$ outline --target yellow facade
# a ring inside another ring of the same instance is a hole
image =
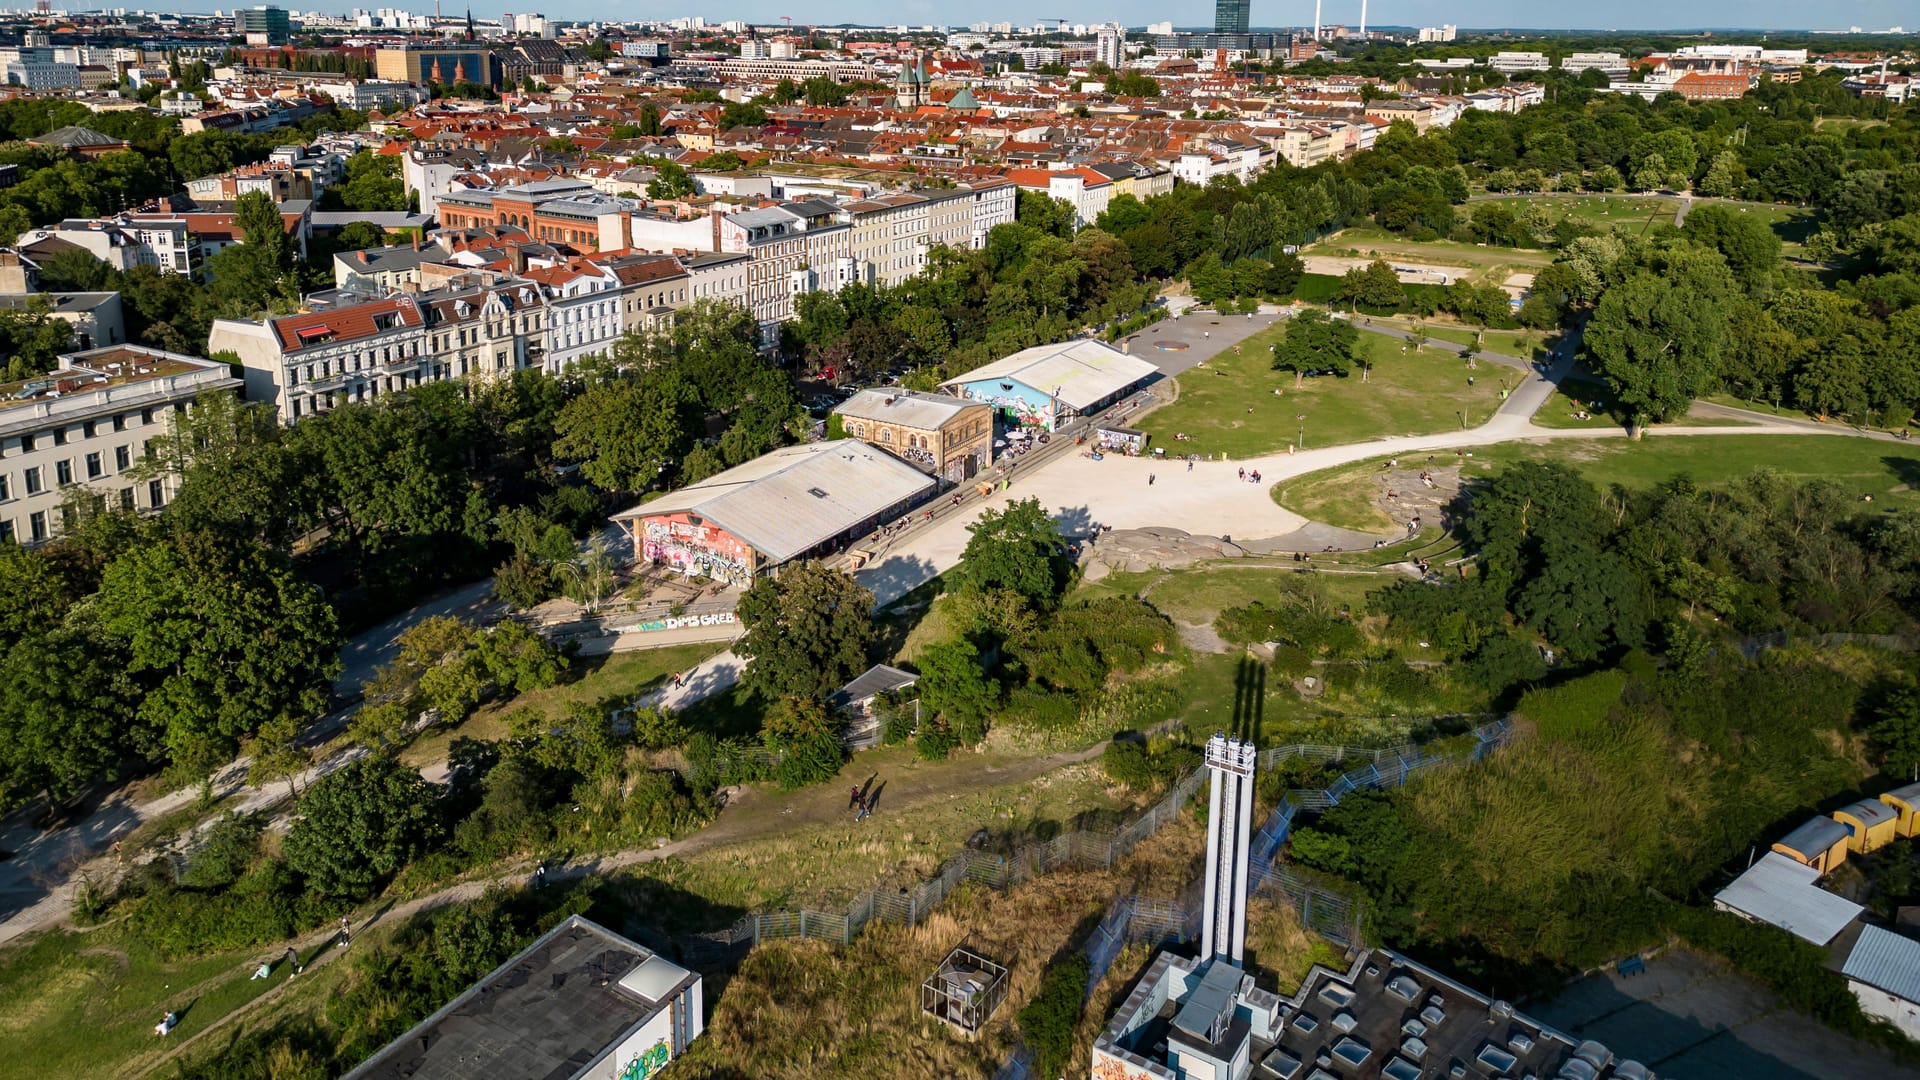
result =
[[[1844,862],[1848,853],[1850,838],[1844,825],[1830,817],[1817,817],[1809,820],[1780,841],[1772,845],[1771,850],[1814,868],[1822,874],[1830,872]]]
[[[1912,784],[1881,794],[1879,800],[1893,810],[1896,818],[1894,832],[1897,837],[1911,838],[1920,832],[1920,784]]]
[[[1897,838],[1897,815],[1893,808],[1878,800],[1863,800],[1833,812],[1832,818],[1848,829],[1848,848],[1857,853],[1871,852]]]

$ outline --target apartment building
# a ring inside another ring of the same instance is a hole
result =
[[[599,263],[618,280],[620,334],[635,330],[651,332],[671,327],[676,311],[692,302],[692,275],[677,257],[665,255],[638,254],[602,258]]]
[[[537,181],[497,190],[454,190],[435,199],[442,226],[447,229],[486,228],[508,225],[522,227],[531,239],[566,244],[583,251],[615,251],[629,246],[627,217],[641,208],[639,202],[598,193],[588,182],[571,179]]]
[[[173,414],[187,411],[202,393],[230,391],[242,385],[225,364],[133,345],[118,345],[67,354],[53,373],[0,387],[0,539],[32,544],[52,539],[62,531],[60,508],[71,487],[80,486],[122,508],[147,511],[163,508],[177,490],[177,478],[166,474],[135,479],[129,475],[148,455],[150,439],[169,433]]]
[[[1105,211],[1113,193],[1113,184],[1107,177],[1096,171],[1085,167],[1060,169],[1010,169],[1006,177],[1020,189],[1036,192],[1067,203],[1074,209],[1074,228],[1082,228],[1092,223]],[[1176,167],[1175,172],[1178,177],[1181,171]]]
[[[41,228],[29,229],[19,234],[18,247],[30,257],[49,255],[61,245],[45,245],[50,240],[81,248],[117,270],[129,270],[138,265],[150,265],[164,273],[189,274],[197,265],[195,243],[185,219],[172,215],[123,215],[110,219],[69,219]]]
[[[606,354],[624,331],[621,278],[608,268],[578,257],[549,266],[527,269],[519,276],[540,286],[547,310],[544,367],[549,373],[557,374],[580,358]]]

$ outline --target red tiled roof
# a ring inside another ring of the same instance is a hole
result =
[[[284,352],[293,352],[319,343],[313,340],[324,336],[328,342],[366,338],[403,326],[421,326],[423,317],[412,298],[399,297],[272,320],[271,326]]]

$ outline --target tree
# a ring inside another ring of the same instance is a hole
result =
[[[1064,200],[1051,197],[1045,193],[1023,189],[1017,194],[1016,217],[1018,222],[1046,234],[1062,238],[1069,238],[1074,230],[1075,211],[1073,206]]]
[[[1052,610],[1064,593],[1072,573],[1072,563],[1058,523],[1049,516],[1036,498],[1029,498],[1009,504],[1003,511],[987,507],[968,528],[970,537],[956,570],[958,590],[978,593],[1013,592],[1037,610]]]
[[[762,736],[767,748],[782,756],[776,770],[776,779],[782,789],[791,790],[832,779],[840,771],[845,755],[840,722],[818,696],[786,696],[777,700],[767,714]]]
[[[336,198],[342,209],[364,212],[401,211],[406,210],[406,191],[400,176],[400,158],[393,155],[377,154],[371,151],[361,151],[348,158],[346,164],[347,180],[342,186],[328,190],[329,202]]]
[[[1344,377],[1358,361],[1359,333],[1348,320],[1334,319],[1318,309],[1306,309],[1290,319],[1285,333],[1274,351],[1273,369],[1294,372],[1298,386],[1308,371],[1325,371]]]
[[[664,475],[692,444],[692,434],[702,416],[695,388],[674,372],[660,372],[633,382],[591,386],[562,410],[556,422],[555,454],[580,461],[583,477],[607,490],[645,491],[661,482]]]
[[[1884,772],[1900,781],[1911,780],[1920,770],[1920,692],[1911,687],[1904,687],[1892,692],[1876,711],[1876,719],[1869,731],[1869,744]]]
[[[126,651],[126,672],[143,694],[136,716],[162,733],[175,762],[231,751],[237,740],[276,718],[306,719],[320,713],[339,665],[340,638],[334,613],[316,588],[299,580],[268,551],[186,536],[178,544],[154,543],[130,549],[108,565],[93,604],[102,636]]]
[[[687,170],[675,162],[662,160],[655,164],[656,176],[648,184],[647,193],[650,198],[661,200],[684,199],[697,193],[697,186]]]
[[[1383,260],[1376,259],[1365,268],[1351,268],[1343,275],[1339,294],[1340,298],[1356,308],[1363,305],[1371,309],[1397,309],[1405,304],[1405,292],[1393,268]]]
[[[1605,292],[1585,330],[1584,343],[1597,371],[1612,384],[1620,400],[1632,410],[1636,427],[1684,412],[1693,399],[1712,389],[1732,340],[1726,316],[1736,288],[1732,277],[1717,255],[1711,260],[1689,259],[1671,264],[1664,275],[1643,271]]]
[[[1684,235],[1698,244],[1718,251],[1724,256],[1735,279],[1749,293],[1761,294],[1770,286],[1780,262],[1782,243],[1769,225],[1758,216],[1739,212],[1733,208],[1719,205],[1707,205],[1696,208],[1688,214],[1682,229]]]
[[[310,888],[324,895],[357,899],[369,895],[381,881],[397,872],[424,849],[438,827],[435,789],[413,768],[383,755],[366,755],[315,781],[297,805],[297,817],[286,835],[284,850],[288,865],[305,877]]]
[[[296,779],[311,765],[311,753],[297,743],[301,729],[300,724],[290,717],[279,717],[264,723],[249,748],[251,760],[248,776],[249,783],[259,787],[284,779],[289,785],[288,797],[297,797]]]
[[[978,649],[971,643],[963,639],[932,644],[922,650],[916,661],[921,672],[917,687],[923,706],[936,711],[963,744],[978,743],[985,735],[988,715],[997,701],[998,691],[981,668]]]
[[[381,226],[370,221],[353,221],[344,226],[334,238],[336,246],[343,251],[355,251],[373,249],[383,247],[386,242],[386,232]]]
[[[1738,194],[1744,173],[1739,163],[1739,155],[1728,149],[1715,155],[1706,173],[1695,187],[1698,194],[1710,197],[1730,197]]]
[[[1153,99],[1161,96],[1161,87],[1154,78],[1136,71],[1129,71],[1122,73],[1115,73],[1108,76],[1105,82],[1105,88],[1108,93],[1117,96]]]
[[[751,660],[742,679],[743,685],[770,700],[786,697],[821,698],[851,680],[867,667],[866,651],[875,636],[872,593],[844,573],[811,561],[785,566],[778,577],[761,577],[741,598],[736,612],[745,630],[736,649]]]
[[[755,102],[729,102],[721,111],[717,125],[722,131],[742,127],[760,128],[767,125],[768,119],[764,108]]]
[[[128,726],[126,719],[134,705],[130,686],[120,669],[119,658],[76,633],[62,629],[49,634],[24,637],[4,653],[0,669],[0,775],[12,791],[42,791],[52,808],[60,805],[94,780],[114,778],[121,762],[139,759],[149,734],[141,725]]]

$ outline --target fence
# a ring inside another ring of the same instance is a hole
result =
[[[811,909],[752,912],[724,930],[681,941],[684,958],[696,963],[768,940],[803,938],[848,943],[873,921],[914,927],[962,884],[976,884],[1000,890],[1064,868],[1107,869],[1176,817],[1205,779],[1205,769],[1196,769],[1178,782],[1165,797],[1125,827],[1112,833],[1073,831],[1003,854],[964,849],[944,862],[933,876],[910,889],[868,889],[839,912]]]
[[[1795,642],[1805,643],[1819,649],[1829,649],[1852,645],[1901,652],[1920,651],[1920,643],[1911,637],[1903,635],[1876,635],[1841,633],[1803,634],[1795,635],[1783,630],[1739,640],[1732,647],[1750,662],[1768,651],[1783,648]]]

